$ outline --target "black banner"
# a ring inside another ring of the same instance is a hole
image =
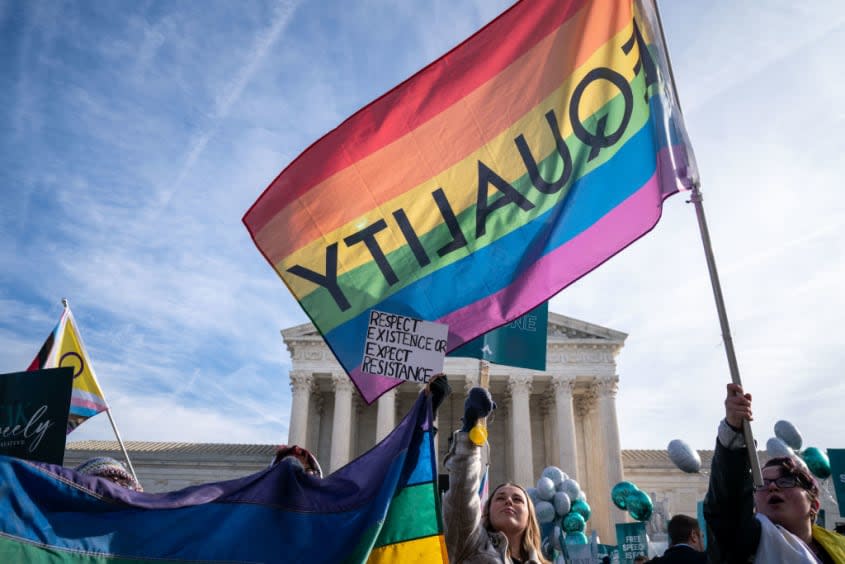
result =
[[[6,374],[0,374],[0,454],[61,465],[64,455],[73,376],[73,369],[68,367]]]

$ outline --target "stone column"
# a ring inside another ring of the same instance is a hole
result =
[[[559,447],[557,465],[573,479],[578,480],[578,463],[574,415],[572,395],[575,384],[575,379],[559,375],[553,375],[551,383],[555,393],[556,423],[555,429]]]
[[[383,394],[378,400],[377,411],[376,442],[380,441],[384,438],[395,428],[396,422],[395,416],[396,410],[396,404],[395,400],[396,394],[396,387]]]
[[[288,445],[298,445],[304,448],[307,448],[312,445],[307,445],[308,430],[307,428],[310,396],[313,388],[313,374],[305,371],[291,371],[289,375],[292,398],[291,413],[288,440]]]
[[[508,389],[511,399],[512,458],[513,480],[524,487],[530,487],[535,481],[533,466],[532,438],[529,401],[532,388],[533,377],[529,374],[519,373],[510,376],[508,380]]]
[[[580,478],[579,482],[592,508],[592,515],[587,525],[589,529],[598,532],[603,543],[609,544],[607,539],[613,539],[615,530],[609,518],[610,493],[606,483],[606,474],[604,460],[606,455],[602,430],[597,415],[597,393],[595,384],[590,384],[588,388],[577,396],[575,404],[577,415],[583,427],[583,473],[579,473]]]
[[[596,387],[598,394],[598,416],[600,417],[604,440],[604,447],[608,489],[612,489],[614,485],[624,479],[619,432],[616,410],[615,400],[618,388],[618,375],[613,378],[599,381]],[[613,522],[622,522],[626,520],[626,514],[614,506],[611,515]]]
[[[332,379],[334,394],[334,407],[330,456],[330,472],[337,470],[350,460],[350,447],[352,412],[352,395],[353,385],[346,373],[332,373]]]

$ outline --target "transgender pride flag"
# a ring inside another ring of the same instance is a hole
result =
[[[695,163],[669,77],[667,58],[652,0],[535,0],[519,2],[456,48],[358,112],[308,148],[273,181],[243,218],[255,243],[303,307],[368,403],[401,381],[362,373],[360,367],[369,311],[375,309],[448,324],[450,350],[529,311],[593,269],[651,229],[659,220],[664,198],[697,182]]]
[[[65,307],[59,321],[26,371],[31,371],[48,368],[69,367],[73,369],[73,383],[67,430],[67,435],[84,421],[109,408],[90,362],[69,306],[65,302]]]

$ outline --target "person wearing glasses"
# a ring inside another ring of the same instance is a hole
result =
[[[751,395],[735,384],[728,384],[725,402],[725,417],[720,424],[711,469],[709,487],[704,504],[704,515],[715,540],[714,552],[710,552],[711,561],[748,562],[751,557],[755,563],[826,563],[845,564],[845,538],[814,524],[820,505],[818,485],[802,460],[794,457],[775,458],[768,460],[762,469],[763,485],[755,488],[752,481],[748,456],[741,427],[744,420],[752,421]]]

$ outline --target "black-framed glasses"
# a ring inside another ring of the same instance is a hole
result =
[[[774,483],[779,489],[788,489],[800,485],[796,477],[789,475],[783,476],[773,479],[763,478],[763,485],[754,487],[756,491],[762,491],[768,489],[770,485]]]

